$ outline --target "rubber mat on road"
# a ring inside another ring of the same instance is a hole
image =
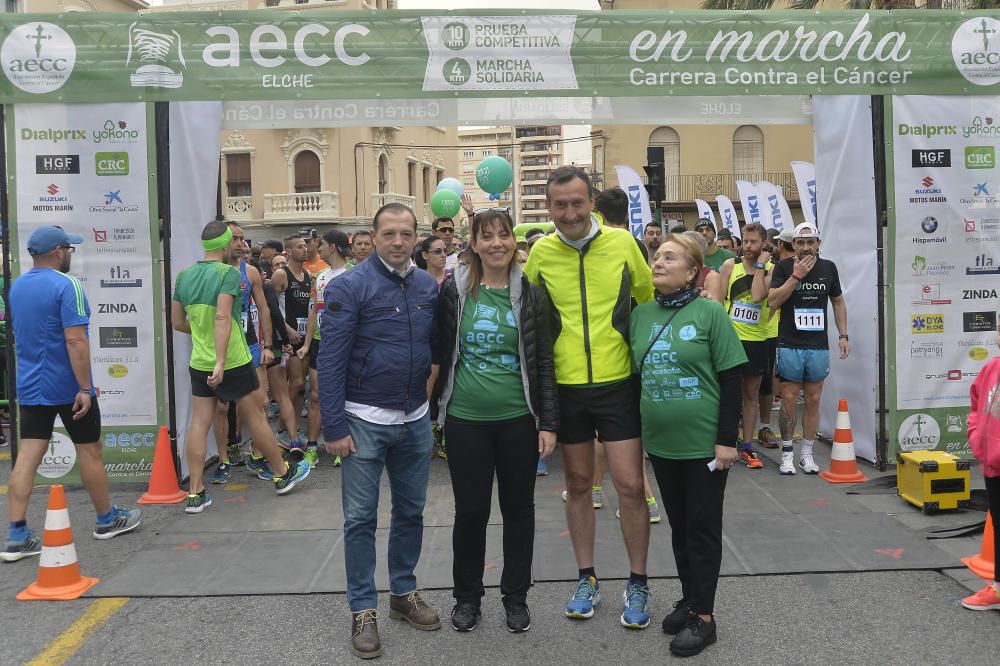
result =
[[[116,574],[107,577],[87,595],[155,597],[321,593],[345,592],[342,529],[285,530],[240,532],[164,532],[146,549],[131,557]],[[731,515],[726,518],[722,575],[743,575],[907,569],[933,569],[960,566],[954,557],[882,513],[836,514]],[[533,574],[538,581],[575,580],[576,568],[565,522],[537,522]],[[426,588],[451,588],[451,527],[427,527],[424,533],[423,552],[417,572],[419,586]],[[604,519],[597,524],[596,568],[603,579],[628,578],[628,565],[618,526]],[[665,522],[652,527],[648,573],[653,577],[676,576],[670,544],[669,526]],[[497,587],[502,566],[502,532],[498,525],[489,525],[484,584]],[[388,529],[378,529],[376,582],[380,590],[387,590],[386,560]],[[200,522],[188,520],[177,523],[187,526]]]

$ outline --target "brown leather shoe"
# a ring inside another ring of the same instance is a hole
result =
[[[407,621],[414,628],[425,631],[437,630],[441,627],[440,618],[422,599],[419,592],[415,591],[407,595],[403,596],[390,595],[390,610],[389,615],[391,619]]]
[[[352,649],[357,656],[363,659],[370,659],[379,657],[384,653],[378,636],[377,619],[377,612],[374,608],[352,614]]]

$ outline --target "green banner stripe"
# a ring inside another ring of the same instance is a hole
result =
[[[887,11],[642,12],[624,11],[586,13],[468,12],[462,15],[408,11],[352,12],[207,12],[88,13],[0,15],[0,102],[327,99],[534,96],[625,96],[803,94],[994,94],[1000,90],[1000,11],[961,12],[932,10]]]

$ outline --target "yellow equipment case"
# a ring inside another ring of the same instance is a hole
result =
[[[970,482],[969,461],[960,460],[951,454],[938,451],[914,451],[902,453],[897,457],[897,490],[899,497],[918,507],[925,513],[941,510],[948,510],[968,507],[970,502]]]

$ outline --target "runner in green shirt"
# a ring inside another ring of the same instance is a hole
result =
[[[177,275],[172,306],[173,329],[193,336],[190,369],[192,392],[192,417],[185,448],[189,468],[190,486],[185,511],[198,514],[213,503],[203,486],[204,465],[207,449],[207,434],[212,425],[217,401],[236,401],[240,413],[251,430],[255,445],[267,458],[271,469],[277,473],[273,480],[278,494],[285,494],[309,474],[309,464],[285,465],[275,438],[268,424],[265,409],[254,396],[259,383],[241,325],[241,291],[239,270],[230,265],[232,231],[224,220],[215,220],[204,227],[201,237],[205,253],[204,259]]]
[[[729,259],[733,259],[736,255],[732,252],[717,246],[716,241],[716,228],[708,218],[700,218],[696,224],[695,231],[699,232],[705,239],[708,245],[708,249],[703,255],[704,265],[710,267],[714,272],[719,272],[722,265]]]
[[[703,267],[702,249],[696,240],[684,234],[670,234],[657,250],[652,267],[656,301],[642,304],[632,312],[630,322],[630,346],[634,368],[639,376],[643,445],[649,455],[673,535],[672,544],[683,595],[662,623],[663,632],[676,635],[669,645],[673,655],[692,656],[717,640],[713,609],[722,555],[722,521],[724,492],[729,469],[737,458],[736,435],[740,409],[741,367],[747,360],[739,340],[721,304],[698,296],[697,279]]]

